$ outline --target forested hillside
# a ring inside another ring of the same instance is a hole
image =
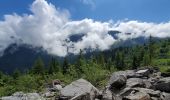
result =
[[[107,84],[106,83],[108,80],[109,75],[115,71],[121,70],[134,69],[135,69],[146,66],[150,66],[160,68],[160,70],[164,73],[169,74],[170,72],[170,40],[168,37],[167,39],[155,40],[150,36],[148,43],[141,45],[136,45],[129,47],[119,47],[111,50],[100,52],[95,54],[95,53],[89,58],[88,56],[88,58],[84,56],[84,53],[81,49],[79,55],[74,63],[70,63],[70,62],[66,56],[63,61],[64,62],[60,62],[56,59],[52,57],[50,63],[46,67],[43,61],[40,56],[36,61],[32,67],[32,68],[24,72],[24,73],[17,69],[14,71],[12,75],[8,75],[3,73],[4,72],[0,72],[0,96],[9,95],[17,91],[30,92],[42,92],[46,86],[46,84],[50,83],[52,80],[57,79],[61,80],[64,84],[68,84],[74,80],[81,78],[87,79],[89,81],[95,86],[99,88],[103,88],[103,86]]]

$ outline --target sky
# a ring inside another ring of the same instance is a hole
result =
[[[87,49],[89,51],[99,50],[103,51],[109,49],[115,43],[124,40],[136,38],[141,37],[148,38],[151,34],[153,37],[164,38],[170,37],[170,6],[169,8],[170,0],[1,0],[0,3],[0,55],[3,55],[4,50],[10,45],[14,43],[18,45],[25,44],[30,45],[34,48],[35,47],[41,47],[45,50],[50,54],[59,56],[63,57],[71,53],[74,54],[78,54],[81,48],[85,53]],[[117,39],[111,36],[107,31],[116,31],[120,31],[120,33],[116,34]],[[78,41],[74,41],[70,38],[73,36],[79,36]]]
[[[169,14],[170,9],[169,4],[170,6],[170,0],[48,0],[48,2],[49,2],[56,6],[57,8],[66,9],[71,13],[71,18],[74,20],[80,20],[86,18],[91,18],[95,20],[106,21],[111,19],[114,21],[122,20],[126,19],[133,20],[137,20],[151,22],[165,22],[170,20],[170,12]],[[29,10],[29,6],[31,5],[34,0],[1,0],[0,3],[0,13],[1,19],[4,14],[15,13],[21,14],[26,13],[31,13]]]

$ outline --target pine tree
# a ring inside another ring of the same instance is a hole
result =
[[[80,48],[80,54],[79,52],[78,58],[75,65],[76,70],[78,74],[84,73],[83,72],[83,67],[82,69],[85,59],[83,55],[83,52]]]
[[[143,61],[144,65],[144,66],[148,66],[150,63],[149,59],[150,60],[149,54],[147,53],[145,53]]]
[[[35,62],[33,66],[32,72],[34,73],[32,74],[36,74],[43,75],[44,73],[44,64],[41,58],[39,57]]]
[[[102,67],[103,68],[107,67],[105,65],[105,61],[104,56],[102,52],[101,51],[98,57],[98,65],[99,63]]]
[[[132,67],[132,69],[137,69],[137,68],[139,65],[139,63],[137,58],[134,54],[133,56]]]
[[[121,52],[117,52],[115,58],[115,65],[117,69],[122,70],[125,66],[124,58],[124,54]]]
[[[17,79],[21,74],[19,70],[17,69],[16,68],[12,75],[14,79]]]
[[[65,57],[64,59],[62,68],[63,74],[66,74],[68,70],[69,66],[69,64],[67,58]]]
[[[152,62],[153,56],[154,56],[154,52],[153,43],[154,45],[152,37],[150,34],[149,41],[149,48],[148,46],[149,50],[149,64],[153,63]]]
[[[110,58],[108,58],[106,65],[106,69],[110,71],[111,71],[112,63],[112,59]]]
[[[52,58],[49,65],[48,73],[51,74],[55,73],[59,71],[59,63],[56,59]]]

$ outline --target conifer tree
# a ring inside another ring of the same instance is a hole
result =
[[[154,56],[154,52],[153,43],[154,45],[152,37],[150,34],[149,41],[149,48],[148,46],[149,50],[149,64],[153,63],[152,62],[153,56]]]
[[[67,58],[65,57],[64,59],[62,68],[63,74],[66,74],[68,70],[69,66],[69,64]]]
[[[37,74],[42,75],[44,74],[44,64],[41,58],[39,57],[35,62],[33,66],[33,70],[32,68],[33,74]]]
[[[117,69],[121,70],[125,67],[124,56],[122,52],[117,52],[115,58],[115,65]]]
[[[137,68],[139,65],[138,59],[137,59],[136,55],[133,55],[132,68],[133,69],[137,69]]]
[[[17,79],[21,74],[19,70],[17,69],[16,68],[12,75],[14,79]]]
[[[48,73],[51,74],[55,73],[59,71],[59,63],[56,59],[52,58],[49,65]]]

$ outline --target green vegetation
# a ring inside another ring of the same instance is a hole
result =
[[[17,69],[10,75],[5,74],[1,72],[0,73],[0,96],[10,95],[15,92],[17,91],[30,92],[42,92],[46,85],[44,84],[47,84],[52,81],[52,80],[57,79],[61,80],[63,83],[68,84],[74,80],[81,78],[84,78],[91,82],[94,85],[100,88],[103,88],[106,84],[111,73],[118,70],[135,69],[142,66],[151,66],[158,67],[163,72],[170,73],[170,39],[156,40],[155,42],[150,35],[149,43],[142,45],[137,45],[130,47],[122,47],[116,48],[112,50],[96,53],[90,57],[85,57],[82,50],[80,50],[80,53],[74,63],[70,63],[67,57],[66,57],[62,60],[64,61],[59,63],[59,61],[53,57],[47,66],[46,67],[43,61],[40,57],[36,60],[31,69],[24,73],[21,72]]]

